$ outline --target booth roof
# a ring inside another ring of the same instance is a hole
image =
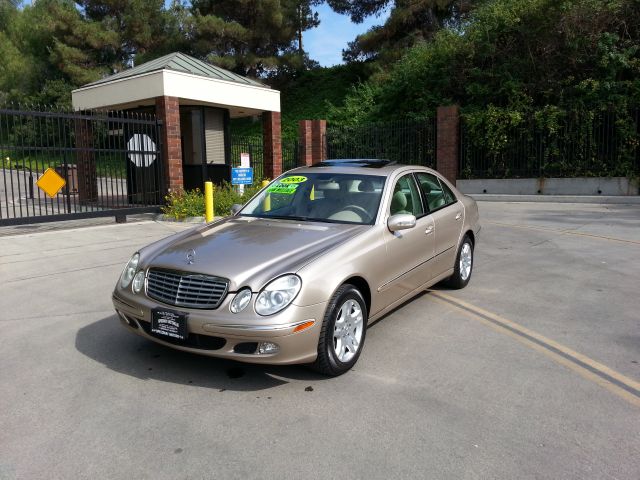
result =
[[[124,79],[151,72],[163,70],[171,70],[209,78],[265,88],[269,87],[257,81],[242,76],[179,52],[175,52],[115,74],[83,86],[91,86],[103,84],[116,80]]]

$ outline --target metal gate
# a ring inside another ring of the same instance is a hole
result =
[[[162,169],[161,123],[151,114],[132,112],[102,112],[80,113],[61,110],[11,107],[0,109],[0,226],[91,217],[118,215],[158,211],[163,202],[164,176]],[[52,198],[37,186],[38,179],[47,169],[53,169],[66,183]]]
[[[264,170],[264,149],[262,137],[253,137],[231,136],[231,163],[234,168],[240,166],[240,159],[241,153],[248,153],[250,157],[250,164],[254,169],[254,178],[256,181],[265,179]],[[281,143],[282,161],[282,171],[284,172],[300,166],[300,159],[299,144],[297,139],[282,139]]]
[[[422,165],[435,168],[436,160],[436,118],[410,119],[374,124],[347,126],[328,126],[325,138],[326,157],[330,159],[371,158],[386,159],[405,164]]]

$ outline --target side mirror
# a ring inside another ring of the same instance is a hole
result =
[[[233,204],[231,208],[231,215],[235,216],[243,207],[243,205],[241,204]]]
[[[409,214],[397,214],[389,217],[387,221],[387,226],[391,232],[408,229],[414,228],[416,224],[416,216]]]

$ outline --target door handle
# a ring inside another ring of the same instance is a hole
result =
[[[462,212],[458,212],[455,217],[456,220],[460,220],[462,217]]]
[[[426,235],[432,234],[434,229],[433,225],[430,225],[426,228],[425,233]]]

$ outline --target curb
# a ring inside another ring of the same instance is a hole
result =
[[[594,204],[617,204],[640,205],[640,196],[589,196],[567,195],[518,195],[496,194],[466,194],[479,202],[530,202],[553,203],[571,203]]]

